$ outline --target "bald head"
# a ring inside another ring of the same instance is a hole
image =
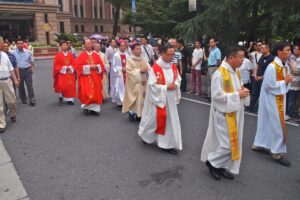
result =
[[[85,41],[84,39],[84,46],[87,51],[92,51],[92,45],[93,45],[90,39],[86,39]]]

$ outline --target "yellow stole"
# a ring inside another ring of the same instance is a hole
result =
[[[232,160],[239,160],[240,158],[239,144],[238,137],[238,129],[236,116],[236,112],[232,112],[230,113],[226,113],[226,118],[228,129],[229,136],[231,148],[231,156]],[[225,68],[221,66],[220,66],[218,70],[220,71],[223,79],[223,88],[225,93],[235,93],[231,78],[230,72]],[[237,74],[240,80],[240,71],[237,71]]]
[[[285,144],[286,142],[286,128],[284,116],[285,116],[284,111],[284,95],[276,95],[276,102],[279,114],[281,124],[283,133],[284,141]],[[284,68],[281,67],[274,61],[271,63],[275,66],[276,70],[276,81],[280,81],[284,80],[285,76],[284,75]],[[287,72],[288,68],[286,67],[285,66],[286,74],[287,74],[288,70]]]

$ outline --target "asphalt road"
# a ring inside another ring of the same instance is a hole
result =
[[[59,106],[57,97],[52,91],[52,60],[37,61],[38,66],[34,75],[34,86],[36,94],[37,106],[32,108],[28,105],[19,104],[17,120],[16,124],[8,123],[7,130],[2,138],[31,200],[184,200],[217,200],[221,199],[254,200],[266,199],[275,200],[300,200],[300,127],[288,125],[288,156],[292,162],[292,168],[287,168],[279,165],[270,159],[269,155],[264,155],[253,152],[250,148],[254,138],[257,117],[246,115],[245,122],[242,164],[240,174],[234,181],[224,180],[218,182],[212,179],[205,165],[200,162],[200,153],[207,129],[209,114],[209,106],[193,102],[182,100],[178,108],[182,127],[183,145],[183,150],[176,156],[165,153],[153,146],[145,146],[137,135],[138,123],[130,123],[126,114],[121,114],[120,109],[108,101],[102,106],[102,111],[100,117],[88,116],[83,116],[78,101],[75,106]],[[188,98],[201,99],[188,95],[184,96]]]

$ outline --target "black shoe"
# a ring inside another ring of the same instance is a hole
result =
[[[142,139],[143,144],[148,145],[149,145],[149,144]]]
[[[220,180],[221,179],[221,175],[217,168],[213,167],[209,161],[206,161],[206,165],[209,169],[209,171],[212,176],[215,180]]]
[[[85,116],[89,116],[90,115],[90,111],[87,109],[85,109],[84,108],[83,113]]]
[[[134,114],[129,113],[129,119],[132,123],[134,120]]]
[[[74,102],[72,101],[67,101],[67,104],[70,105],[74,105]]]
[[[141,121],[141,117],[136,116],[136,121],[139,122]]]
[[[164,151],[171,154],[175,155],[179,154],[178,153],[176,149],[163,149],[163,151]]]
[[[283,156],[281,156],[280,159],[274,159],[273,157],[273,160],[284,166],[289,167],[291,166],[291,162],[286,158]]]
[[[99,116],[100,115],[99,112],[94,111],[90,111],[90,114],[94,116]]]
[[[260,147],[253,145],[252,148],[252,150],[260,153],[266,154],[270,154],[270,151],[269,150],[262,147]]]
[[[227,179],[232,180],[234,179],[234,176],[230,173],[225,170],[225,169],[222,168],[218,170],[220,172],[221,176],[222,176]]]
[[[59,97],[59,103],[62,104],[63,102],[63,98],[61,97]]]
[[[35,106],[37,104],[34,102],[30,102],[31,107],[32,106]]]
[[[16,121],[16,117],[14,116],[15,117],[10,117],[12,123],[15,123]]]
[[[4,127],[5,128],[0,128],[0,133],[4,133],[6,128]]]

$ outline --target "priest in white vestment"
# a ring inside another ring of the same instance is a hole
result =
[[[119,47],[118,52],[114,54],[112,62],[112,66],[111,74],[112,78],[110,83],[111,87],[110,95],[112,98],[112,102],[116,103],[117,105],[122,106],[124,97],[125,90],[126,72],[126,61],[128,58],[128,56],[126,52],[126,48],[125,41],[123,40],[118,41]]]
[[[181,128],[178,114],[177,105],[179,103],[181,95],[180,90],[181,77],[178,72],[176,65],[172,65],[171,62],[174,56],[175,51],[174,47],[170,45],[167,45],[162,48],[162,55],[149,71],[149,75],[142,117],[138,133],[144,143],[147,144],[156,143],[158,147],[171,154],[177,154],[177,150],[182,150]]]
[[[264,76],[264,80],[262,85],[259,102],[258,119],[258,123],[257,130],[252,150],[264,153],[272,153],[273,159],[279,163],[285,166],[290,166],[291,164],[289,160],[284,156],[287,152],[286,147],[286,127],[285,123],[286,103],[286,95],[289,89],[289,85],[293,80],[293,76],[289,74],[289,70],[287,63],[291,53],[290,44],[285,42],[281,42],[276,45],[275,50],[277,55],[274,60],[267,68]]]
[[[238,69],[243,62],[244,57],[244,53],[240,46],[229,48],[226,55],[226,59],[222,62],[221,66],[217,69],[212,78],[211,85],[212,102],[210,112],[209,124],[201,155],[201,161],[205,162],[211,174],[216,180],[220,180],[223,177],[231,180],[234,178],[233,174],[238,174],[240,166],[242,153],[242,146],[244,122],[244,105],[249,105],[250,101],[249,90],[242,85],[242,81],[240,77],[240,73]]]

